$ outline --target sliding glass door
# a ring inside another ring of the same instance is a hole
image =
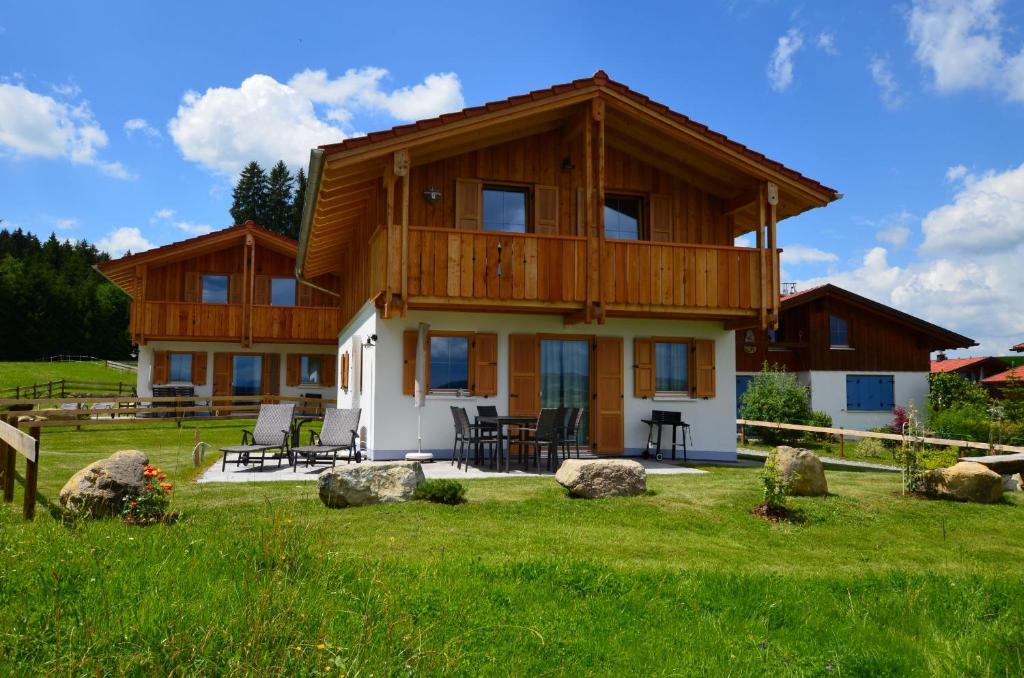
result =
[[[588,434],[590,383],[590,369],[589,342],[585,340],[540,339],[541,407],[583,407],[584,413],[581,423],[580,442],[588,442]]]
[[[260,395],[262,391],[263,355],[233,355],[231,395],[244,396]]]

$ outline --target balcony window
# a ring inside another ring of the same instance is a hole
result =
[[[169,356],[169,365],[168,376],[169,382],[191,383],[192,379],[192,361],[193,357],[191,353],[171,353]]]
[[[655,342],[655,393],[684,393],[688,391],[689,387],[688,356],[689,352],[689,343],[675,341],[673,342]]]
[[[442,390],[449,390],[468,389],[469,359],[469,338],[465,336],[431,336],[429,342],[429,389],[433,391]]]
[[[528,199],[526,188],[503,186],[484,186],[483,191],[483,229],[494,231],[525,233],[527,229]]]
[[[322,385],[321,360],[319,356],[311,356],[303,355],[300,359],[300,382],[304,385]]]
[[[296,302],[296,280],[293,278],[273,278],[271,281],[271,292],[270,301],[272,306],[294,306]]]
[[[830,329],[830,346],[833,348],[849,348],[849,328],[848,323],[845,319],[831,314],[829,319]]]
[[[228,304],[228,281],[229,279],[227,275],[202,275],[202,303],[207,304]]]
[[[606,239],[638,240],[642,238],[641,219],[642,200],[638,197],[618,196],[607,196],[605,200],[604,215]]]

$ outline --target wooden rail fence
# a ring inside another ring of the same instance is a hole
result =
[[[845,452],[845,440],[847,436],[854,438],[871,438],[903,442],[907,437],[900,434],[866,431],[836,427],[826,427],[755,420],[737,419],[737,423],[740,428],[740,439],[745,442],[745,426],[827,434],[838,437],[841,457]],[[1002,445],[963,440],[959,440],[930,437],[914,436],[912,440],[919,443],[950,447],[954,446],[962,448],[987,450],[991,453],[1024,453],[1024,446]]]
[[[23,513],[25,521],[34,519],[38,480],[39,448],[40,429],[36,426],[31,426],[28,434],[18,429],[16,416],[6,415],[0,419],[0,484],[3,494],[3,502],[13,503],[16,460],[17,454],[26,458],[26,470],[24,478],[24,490]]]
[[[0,399],[68,398],[77,394],[102,396],[106,395],[119,397],[124,396],[134,397],[136,393],[135,384],[131,382],[116,382],[78,381],[62,379],[39,383],[10,387],[0,390]]]

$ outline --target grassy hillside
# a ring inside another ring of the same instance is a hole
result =
[[[93,381],[134,383],[136,379],[135,373],[126,372],[107,368],[103,361],[89,362],[61,363],[57,362],[0,362],[0,389],[46,382],[53,380],[65,379],[73,381]]]
[[[759,498],[757,469],[710,467],[708,475],[650,476],[648,497],[591,501],[568,499],[551,478],[468,481],[468,504],[455,507],[415,503],[337,510],[322,507],[313,482],[194,484],[189,454],[191,429],[112,427],[75,432],[45,431],[40,490],[51,502],[72,470],[117,448],[136,447],[147,451],[178,483],[174,503],[184,519],[171,527],[129,528],[113,521],[63,526],[46,515],[23,525],[14,510],[0,509],[0,658],[13,674],[113,674],[344,675],[1020,675],[1024,670],[1024,586],[1019,575],[1024,508],[1018,496],[993,506],[932,502],[899,496],[896,474],[828,472],[832,497],[792,501],[807,517],[802,525],[771,525],[749,515]],[[210,422],[200,426],[203,440],[234,442],[242,423]]]

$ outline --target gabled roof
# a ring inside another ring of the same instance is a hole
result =
[[[297,242],[285,236],[275,233],[251,221],[245,223],[144,251],[99,263],[94,268],[129,294],[134,297],[137,292],[135,282],[135,267],[145,264],[165,263],[194,256],[198,254],[227,248],[237,244],[242,245],[249,235],[262,245],[283,254],[295,257],[297,249]]]
[[[996,361],[1002,363],[1002,361],[997,358],[989,356],[976,356],[978,357],[955,358],[950,358],[942,360],[935,360],[931,361],[930,373],[944,373],[955,372],[965,368],[991,361]]]
[[[982,379],[982,383],[987,384],[999,384],[1007,382],[1012,376],[1012,378],[1024,380],[1024,365],[1023,365],[1007,370],[998,374]]]
[[[780,311],[784,312],[821,298],[832,297],[840,299],[847,303],[860,307],[923,334],[931,339],[930,350],[938,350],[960,348],[968,348],[978,344],[974,340],[911,315],[841,288],[829,283],[782,297],[780,303]]]
[[[1024,342],[1011,346],[1010,350],[1014,352],[1024,352]]]

